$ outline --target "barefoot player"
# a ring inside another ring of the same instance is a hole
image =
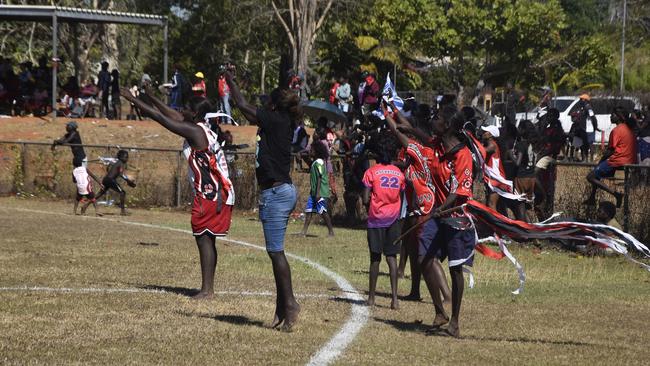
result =
[[[291,147],[293,132],[302,118],[302,112],[297,95],[288,90],[275,89],[271,93],[269,100],[263,108],[256,109],[244,99],[230,72],[225,72],[224,75],[237,106],[248,121],[258,126],[258,143],[256,155],[256,176],[260,191],[259,214],[263,229],[267,253],[271,259],[277,292],[275,315],[271,327],[282,326],[284,330],[290,331],[298,319],[300,307],[294,297],[290,267],[284,252],[284,241],[289,216],[295,207],[297,196],[296,189],[290,177]]]
[[[122,216],[128,215],[125,208],[126,193],[117,181],[118,178],[122,178],[130,187],[135,187],[136,183],[127,176],[124,171],[129,158],[127,150],[119,150],[116,157],[116,162],[109,165],[108,171],[102,182],[102,187],[96,198],[98,201],[109,189],[118,193],[120,197],[119,207],[120,207]]]
[[[378,151],[377,164],[366,171],[362,180],[365,187],[363,198],[364,203],[368,210],[368,230],[367,235],[371,262],[369,270],[369,286],[368,305],[373,306],[375,302],[375,293],[382,252],[385,256],[389,267],[392,298],[391,309],[399,309],[397,294],[397,267],[396,256],[400,251],[400,245],[393,242],[401,235],[401,225],[399,220],[402,209],[401,196],[405,186],[405,178],[402,172],[396,166],[391,164],[394,153],[394,147],[387,138],[378,143],[382,151]]]
[[[188,113],[182,114],[170,108],[153,96],[151,91],[147,90],[147,100],[151,105],[138,98],[133,97],[126,88],[121,91],[122,96],[170,131],[185,138],[190,148],[188,163],[193,174],[194,196],[191,221],[193,233],[199,250],[201,266],[202,280],[201,290],[192,298],[197,299],[211,299],[214,295],[214,279],[218,257],[215,242],[216,236],[225,236],[230,228],[232,211],[234,203],[234,191],[227,174],[227,166],[219,154],[220,148],[215,134],[204,121],[205,114],[211,110],[211,104],[204,98],[198,97],[191,99]]]

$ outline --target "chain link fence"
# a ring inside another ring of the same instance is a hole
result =
[[[127,188],[127,205],[133,207],[176,207],[189,208],[192,198],[191,188],[187,176],[188,166],[179,149],[162,149],[97,145],[83,145],[89,161],[88,169],[101,179],[106,172],[106,166],[99,161],[100,157],[114,157],[120,148],[130,151],[126,174],[136,180],[137,188]],[[60,146],[52,153],[50,143],[40,142],[0,141],[0,194],[15,194],[74,199],[77,190],[72,181],[72,156],[69,146]],[[617,212],[617,219],[625,229],[644,242],[650,242],[650,167],[633,165],[616,172],[616,176],[605,181],[625,194],[623,207]],[[595,164],[565,163],[560,162],[557,167],[557,180],[554,198],[554,211],[582,220],[594,220],[597,210],[582,203],[589,193],[590,186],[585,178]],[[232,179],[236,192],[236,210],[254,210],[257,206],[257,187],[255,179],[255,153],[228,152],[227,156]],[[309,173],[294,163],[291,177],[298,190],[297,213],[303,210],[309,191]],[[333,207],[333,217],[345,218],[346,213],[343,184],[343,168],[336,156],[333,162],[335,168],[336,188],[339,200]],[[484,189],[483,184],[474,184],[475,199],[483,201]],[[599,191],[597,200],[615,201],[613,197]],[[356,205],[358,211],[363,211],[358,201]]]

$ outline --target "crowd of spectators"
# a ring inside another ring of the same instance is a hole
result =
[[[122,115],[119,89],[121,84],[119,71],[115,68],[109,73],[109,62],[102,62],[100,71],[97,77],[97,81],[91,77],[86,79],[80,84],[76,76],[68,76],[63,84],[59,78],[56,90],[52,91],[52,65],[46,56],[41,56],[36,66],[28,60],[17,65],[9,58],[0,58],[0,114],[19,116],[31,115],[36,116],[43,116],[52,112],[52,94],[56,92],[56,112],[58,116],[64,116],[70,118],[95,117],[102,117],[112,119],[121,119]]]

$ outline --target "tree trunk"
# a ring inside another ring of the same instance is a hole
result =
[[[117,69],[119,65],[119,51],[117,39],[118,35],[118,28],[117,24],[104,24],[103,45],[103,61],[107,61],[109,64],[109,70],[115,68]],[[108,4],[107,10],[114,10],[114,1],[110,0]]]
[[[277,7],[274,0],[272,3],[276,16],[286,32],[291,48],[291,58],[293,70],[298,74],[307,78],[309,58],[319,30],[325,20],[334,0],[320,0],[322,3],[326,3],[321,13],[318,15],[319,5],[319,0],[292,0],[288,0],[288,19],[285,19]]]

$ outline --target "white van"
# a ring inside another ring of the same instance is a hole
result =
[[[629,97],[601,96],[592,96],[590,102],[598,123],[598,128],[604,132],[596,132],[595,137],[595,142],[608,142],[609,136],[615,125],[611,124],[610,115],[616,106],[622,106],[629,112],[641,108],[640,104],[637,99]],[[571,114],[579,110],[578,102],[580,100],[578,96],[559,96],[552,98],[551,105],[558,109],[560,113],[560,121],[565,132],[569,133],[572,123],[571,118]],[[517,123],[522,120],[527,119],[537,124],[537,117],[540,112],[542,116],[546,111],[540,111],[537,107],[530,112],[520,113],[516,114]],[[594,132],[592,124],[587,122],[587,133]]]

